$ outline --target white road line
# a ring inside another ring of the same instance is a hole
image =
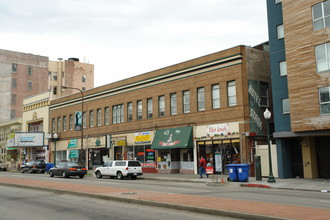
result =
[[[207,192],[211,192],[213,191],[207,190],[202,190],[194,189],[180,188],[172,187],[168,187],[166,188],[179,190],[194,191]]]

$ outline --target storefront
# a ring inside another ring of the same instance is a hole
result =
[[[192,129],[191,125],[186,127],[182,127],[163,129],[156,130],[155,136],[150,149],[157,150],[157,169],[158,173],[194,173],[193,141],[192,136]]]
[[[200,158],[202,156],[206,159],[207,165],[207,172],[210,174],[218,174],[227,173],[226,164],[240,163],[240,147],[239,130],[238,123],[234,122],[235,123],[228,123],[199,126],[196,127],[196,134],[195,138],[197,150],[197,158]]]

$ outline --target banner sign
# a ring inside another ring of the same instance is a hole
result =
[[[69,158],[78,158],[78,150],[70,150]]]
[[[74,122],[75,126],[75,130],[78,131],[80,131],[82,126],[82,112],[80,111],[76,111],[75,114]]]
[[[151,132],[147,131],[149,132],[143,132],[135,133],[135,144],[138,144],[151,143]]]
[[[44,133],[42,132],[17,132],[19,133],[15,133],[14,147],[43,147],[44,145]]]
[[[70,141],[69,139],[68,148],[74,148],[78,147],[78,139],[71,139]]]
[[[229,124],[214,124],[212,125],[208,125],[207,128],[207,133],[209,136],[213,136],[228,135],[229,131]]]

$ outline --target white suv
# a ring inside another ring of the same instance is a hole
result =
[[[119,179],[123,179],[123,177],[131,177],[132,179],[136,179],[138,175],[139,176],[143,175],[141,164],[139,161],[131,160],[122,160],[118,161],[109,161],[107,162],[101,167],[96,168],[95,173],[96,177],[98,178],[102,178],[102,176],[108,176],[111,178],[117,177]]]

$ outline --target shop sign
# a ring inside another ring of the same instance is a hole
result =
[[[135,144],[138,144],[151,143],[151,132],[147,131],[149,132],[143,132],[135,133]]]
[[[225,123],[223,124],[218,124],[208,125],[207,128],[207,134],[210,136],[221,136],[228,135],[229,131],[229,124]]]
[[[68,148],[74,148],[78,147],[78,139],[71,139],[70,141],[69,139]]]
[[[15,133],[15,136],[14,147],[43,147],[44,145],[44,133],[42,132],[17,132],[19,133]]]
[[[78,150],[70,150],[69,158],[78,158]]]
[[[128,143],[124,140],[122,141],[118,141],[114,142],[116,143],[116,146],[126,146],[127,144],[125,143]]]

